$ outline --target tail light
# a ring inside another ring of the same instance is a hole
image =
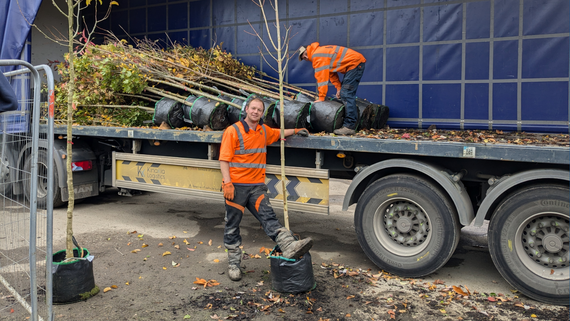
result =
[[[91,170],[92,168],[92,161],[80,161],[78,162],[72,162],[72,170],[73,172]]]

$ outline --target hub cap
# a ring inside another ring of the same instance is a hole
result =
[[[523,262],[532,272],[548,279],[556,280],[569,278],[569,252],[570,248],[569,226],[570,228],[568,217],[557,213],[541,213],[528,218],[518,229],[516,238],[517,242],[517,250],[519,257]]]
[[[431,236],[430,221],[427,215],[421,207],[416,203],[408,199],[392,199],[381,204],[375,214],[374,221],[374,230],[378,238],[384,247],[391,252],[400,256],[409,256],[414,255],[422,251],[426,247]]]

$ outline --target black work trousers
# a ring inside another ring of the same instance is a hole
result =
[[[233,201],[226,200],[226,224],[224,234],[224,243],[227,249],[234,249],[241,244],[242,240],[239,226],[242,219],[245,208],[247,208],[257,219],[261,224],[266,234],[275,242],[278,233],[277,230],[283,227],[279,222],[269,200],[267,185],[258,185],[249,186],[239,185],[234,185],[235,192]]]

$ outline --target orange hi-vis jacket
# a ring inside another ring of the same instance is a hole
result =
[[[317,83],[319,95],[319,100],[323,101],[326,97],[328,89],[328,80],[336,87],[337,91],[341,89],[341,83],[337,74],[337,72],[343,73],[343,74],[355,68],[361,63],[367,62],[363,55],[351,49],[345,47],[332,45],[320,46],[318,42],[315,42],[307,47],[307,53],[308,59],[312,62]]]
[[[265,184],[266,155],[266,146],[276,142],[280,137],[280,130],[272,128],[262,124],[258,124],[256,129],[251,129],[243,119],[226,129],[223,134],[219,160],[228,162],[230,169],[230,178],[233,184]]]

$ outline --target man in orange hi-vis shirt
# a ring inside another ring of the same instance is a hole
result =
[[[228,127],[224,132],[221,145],[219,161],[223,179],[222,188],[226,205],[226,224],[224,234],[224,244],[227,249],[229,262],[228,275],[231,280],[236,281],[240,280],[242,276],[241,265],[241,239],[239,226],[245,209],[246,208],[258,219],[267,235],[278,244],[285,258],[297,259],[309,251],[313,242],[311,238],[296,240],[292,233],[280,224],[269,201],[268,190],[265,184],[266,147],[280,139],[280,130],[265,126],[261,118],[264,112],[264,102],[258,98],[253,98],[245,107],[245,118]],[[309,135],[307,129],[301,128],[299,129],[285,129],[285,136],[297,134],[305,137]]]
[[[319,98],[317,101],[324,101],[327,95],[329,79],[337,90],[336,97],[344,102],[346,112],[342,128],[334,130],[334,133],[340,135],[353,135],[357,124],[358,114],[358,110],[356,106],[356,92],[364,71],[366,60],[363,55],[351,49],[345,47],[332,45],[320,46],[318,42],[314,42],[308,46],[301,46],[299,50],[299,60],[311,61],[314,69],[314,73],[317,83]],[[345,74],[341,84],[337,72]]]

